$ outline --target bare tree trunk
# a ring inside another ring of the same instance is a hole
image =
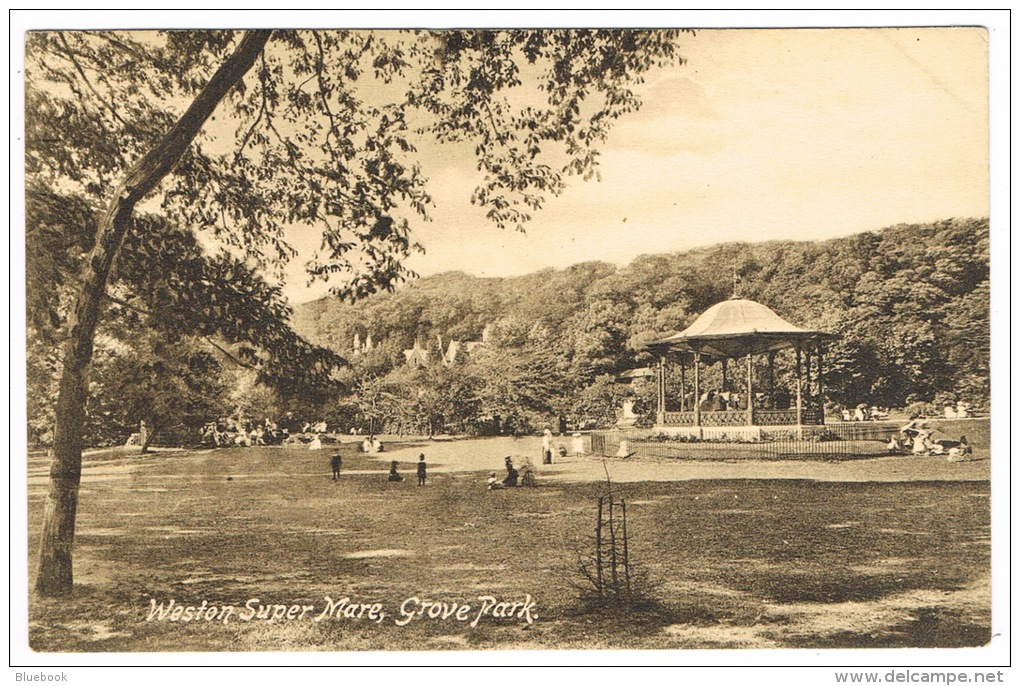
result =
[[[631,599],[631,579],[629,561],[629,551],[627,529],[626,501],[621,499],[622,517],[623,556],[623,565],[625,577],[625,582],[626,602],[629,603]]]
[[[598,595],[601,597],[604,589],[603,582],[602,538],[603,518],[603,497],[598,497],[598,514],[596,528],[596,583]]]
[[[172,130],[129,171],[97,228],[95,245],[84,266],[80,292],[69,321],[70,336],[65,350],[56,411],[56,422],[50,472],[50,486],[45,508],[36,589],[41,596],[69,595],[73,584],[72,553],[81,469],[81,459],[89,370],[93,352],[94,336],[109,274],[131,224],[134,208],[174,167],[221,100],[251,67],[269,39],[271,31],[249,31],[244,37],[233,54],[224,62]]]
[[[618,575],[617,547],[616,536],[616,525],[614,519],[614,499],[611,494],[608,498],[608,502],[610,561],[611,576],[614,600],[618,602],[620,591]]]

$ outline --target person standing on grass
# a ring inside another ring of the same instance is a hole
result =
[[[543,433],[542,445],[543,464],[552,464],[552,434],[550,429],[546,428]]]
[[[342,463],[342,459],[339,453],[334,453],[331,458],[332,478],[333,482],[339,480],[340,475],[340,471]]]
[[[426,482],[427,470],[427,464],[425,460],[425,455],[422,453],[419,458],[419,462],[417,464],[417,472],[418,486],[424,486]]]

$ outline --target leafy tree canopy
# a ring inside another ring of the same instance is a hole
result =
[[[343,294],[357,297],[391,285],[409,276],[402,260],[418,247],[411,240],[410,220],[426,217],[431,200],[415,153],[433,140],[472,146],[481,178],[471,198],[500,227],[521,227],[549,196],[562,192],[567,176],[595,176],[598,150],[616,118],[641,104],[631,87],[650,69],[679,62],[676,31],[606,30],[516,30],[506,31],[276,31],[251,70],[231,90],[159,188],[159,212],[174,225],[195,230],[261,268],[277,268],[295,254],[286,230],[304,224],[322,233],[322,250],[307,266],[313,278],[340,275]],[[144,152],[155,147],[240,39],[236,32],[172,31],[168,32],[41,32],[29,34],[26,52],[26,168],[28,178],[96,202],[107,199],[111,188]]]
[[[122,248],[123,258],[111,278],[103,333],[129,345],[153,335],[170,344],[186,336],[202,338],[238,363],[256,370],[263,381],[291,394],[330,386],[333,375],[344,359],[332,351],[310,344],[293,331],[290,322],[291,310],[277,285],[267,283],[255,269],[223,250],[210,257],[191,232],[173,227],[157,215],[140,216]],[[65,335],[70,286],[76,282],[86,253],[91,248],[97,219],[88,204],[79,199],[32,188],[27,192],[27,261],[29,333],[29,357],[43,359],[57,355],[54,347]],[[153,354],[166,348],[145,346]],[[158,354],[148,363],[159,362]]]

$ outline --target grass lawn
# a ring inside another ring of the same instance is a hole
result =
[[[631,558],[648,575],[651,605],[620,617],[585,610],[577,598],[577,555],[590,550],[597,498],[605,483],[539,477],[538,488],[487,492],[483,482],[502,459],[476,470],[435,468],[424,489],[414,483],[413,446],[399,452],[404,483],[387,483],[388,463],[359,454],[347,443],[341,481],[330,481],[329,451],[263,448],[142,456],[108,452],[86,458],[75,545],[76,591],[68,600],[30,599],[30,644],[39,651],[434,650],[438,649],[973,646],[990,640],[989,484],[987,480],[833,481],[763,478],[630,481],[616,486],[628,503]],[[29,460],[29,544],[32,582],[45,492],[45,459]],[[148,620],[153,602],[167,605],[172,598],[177,605],[234,606],[233,615],[192,621]],[[314,606],[301,617],[243,620],[250,598],[258,605]],[[354,615],[315,621],[326,606],[325,596],[360,606]],[[399,609],[421,609],[423,602],[447,603],[447,616],[406,618]],[[520,604],[530,594],[530,609],[489,603],[488,613],[474,621],[489,597]],[[472,606],[459,622],[453,604]]]

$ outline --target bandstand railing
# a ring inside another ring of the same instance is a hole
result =
[[[796,409],[781,410],[753,409],[750,423],[747,410],[700,411],[700,426],[708,427],[745,426],[749,425],[760,426],[775,426],[798,425]],[[695,411],[666,411],[657,417],[659,425],[672,426],[698,426]],[[807,425],[819,425],[823,423],[821,413],[815,408],[804,408],[801,412],[801,423]]]

